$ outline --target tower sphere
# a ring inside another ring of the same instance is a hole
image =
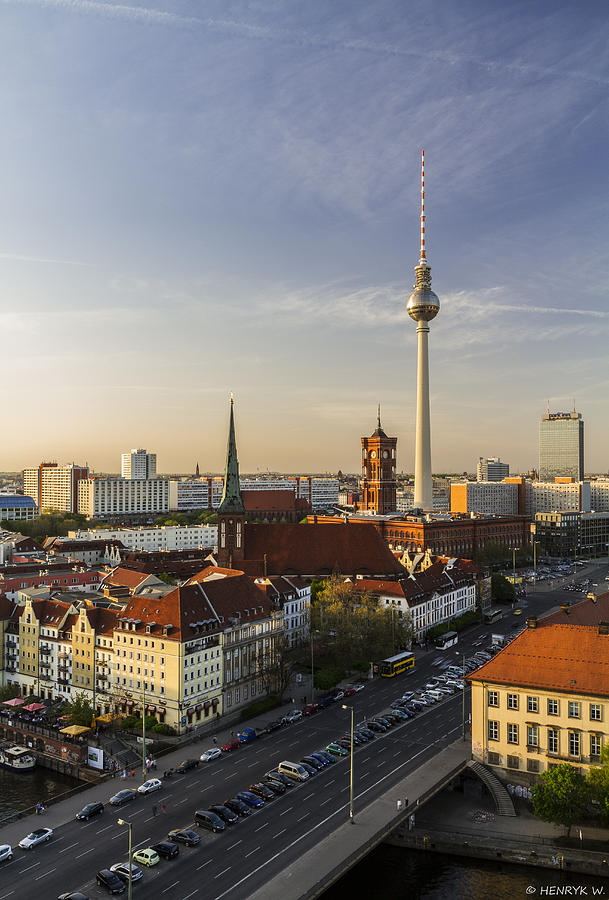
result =
[[[407,301],[407,311],[411,318],[416,321],[431,321],[438,314],[440,307],[440,303],[436,294],[428,287],[421,287],[417,285]]]

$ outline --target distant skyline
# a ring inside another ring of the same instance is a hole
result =
[[[414,471],[416,328],[405,313],[418,259],[420,149],[426,153],[427,252],[442,310],[429,335],[433,472],[474,471],[478,456],[500,456],[515,472],[538,466],[538,425],[548,401],[553,412],[577,407],[585,420],[585,462],[588,473],[609,470],[607,109],[609,21],[605,2],[522,2],[363,0],[176,0],[138,5],[91,0],[0,0],[3,215],[0,224],[0,318],[3,394],[0,470],[15,470],[47,460],[87,462],[98,471],[120,471],[120,454],[136,445],[157,453],[159,472],[222,471],[225,456],[229,393],[233,390],[241,471],[359,471],[360,437],[374,431],[378,401],[386,433],[398,437],[397,471]]]

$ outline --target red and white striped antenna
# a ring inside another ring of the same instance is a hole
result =
[[[425,213],[425,195],[424,184],[425,180],[424,167],[425,163],[424,150],[422,148],[421,155],[421,232],[420,236],[421,242],[419,265],[427,265],[425,243],[425,222],[426,218]]]

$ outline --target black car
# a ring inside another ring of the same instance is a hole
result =
[[[309,763],[305,761],[301,760],[299,763],[305,770],[309,776],[317,775],[318,769]]]
[[[356,731],[358,732],[354,732],[354,737],[356,736],[360,739],[360,743],[365,743],[369,741],[370,737],[366,734],[361,731]]]
[[[235,798],[225,800],[223,805],[229,810],[241,817],[247,817],[252,814],[252,809],[242,801]]]
[[[402,721],[401,717],[396,715],[392,713],[386,713],[383,718],[389,720],[390,723],[394,724],[398,724]]]
[[[58,900],[89,900],[89,897],[83,893],[78,891],[63,893],[59,895]]]
[[[229,825],[237,823],[239,818],[238,814],[223,805],[214,805],[209,807],[210,811],[214,813],[225,823]]]
[[[351,744],[350,740],[344,739],[340,739],[333,742],[335,743],[340,747],[350,752],[351,750]]]
[[[151,847],[159,856],[168,859],[173,859],[179,855],[179,848],[178,844],[172,841],[161,841]]]
[[[337,760],[335,756],[324,750],[316,751],[314,755],[319,757],[320,755],[324,759],[330,764],[333,764],[337,762]]]
[[[393,723],[387,717],[383,716],[379,716],[375,717],[375,721],[376,721],[388,728],[392,728],[391,727]]]
[[[277,771],[272,771],[267,773],[265,777],[267,781],[271,780],[283,784],[288,791],[295,786],[295,782],[288,776],[284,774]]]
[[[139,796],[136,790],[129,789],[125,789],[117,792],[109,801],[110,805],[115,806],[120,806],[134,800]]]
[[[97,872],[96,877],[97,885],[106,888],[107,891],[112,894],[122,894],[126,889],[126,885],[116,874],[108,869],[103,869]]]
[[[374,720],[369,720],[366,724],[367,728],[375,732],[381,733],[387,731],[388,727]]]
[[[93,802],[84,806],[76,815],[76,819],[87,821],[92,817],[103,813],[104,809],[103,803],[99,802]]]
[[[360,727],[358,732],[362,734],[370,740],[374,739],[376,737],[375,732],[370,729],[366,727]]]
[[[188,771],[199,766],[200,759],[196,758],[188,759],[183,761],[177,766],[175,771],[178,773],[183,773]]]
[[[322,767],[326,767],[329,763],[328,759],[324,756],[323,756],[318,752],[314,752],[309,755],[313,758],[317,760],[322,766]]]
[[[321,770],[325,765],[314,757],[310,755],[308,755],[301,760],[301,764],[306,764],[313,767],[317,771]]]
[[[203,810],[196,810],[194,816],[195,824],[206,829],[216,833],[224,831],[226,826],[223,820],[215,813],[209,810]]]
[[[192,829],[188,828],[183,829],[173,829],[168,834],[169,841],[181,843],[187,846],[194,846],[200,843],[200,835]]]
[[[265,786],[268,786],[275,794],[280,795],[286,793],[287,789],[285,785],[281,782],[271,779],[267,776],[265,782]]]
[[[282,722],[279,720],[275,720],[268,723],[263,730],[263,732],[269,734],[275,731],[280,729],[282,726]]]
[[[264,783],[260,782],[261,783],[256,783],[249,786],[248,790],[258,796],[265,801],[273,800],[276,796],[274,792]]]

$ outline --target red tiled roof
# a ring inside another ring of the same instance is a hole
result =
[[[187,584],[201,583],[209,579],[216,579],[219,577],[233,577],[244,574],[241,570],[226,568],[215,566],[208,566],[193,576],[188,580]]]
[[[15,606],[14,602],[9,600],[5,594],[0,594],[0,620],[10,619],[14,610]]]
[[[374,594],[396,596],[404,599],[404,589],[401,583],[396,581],[392,582],[375,579],[354,579],[352,584],[354,589],[363,592],[369,592]]]
[[[336,572],[346,575],[359,574],[373,576],[404,575],[404,569],[395,558],[385,542],[373,526],[368,524],[338,524],[331,528],[323,524],[291,524],[247,524],[245,534],[245,560],[238,560],[239,565],[246,573],[257,576],[262,574],[275,575],[329,576]]]
[[[224,625],[230,617],[240,618],[242,624],[267,618],[275,608],[274,604],[263,595],[251,578],[242,573],[234,577],[206,581],[200,586],[213,608],[219,616],[224,618]]]
[[[117,617],[119,623],[123,620],[129,620],[136,623],[135,632],[143,632],[147,624],[155,623],[151,633],[157,635],[162,632],[162,626],[173,625],[166,638],[173,640],[187,640],[196,635],[195,623],[213,621],[217,623],[217,618],[199,584],[180,586],[160,599],[136,595],[127,604]]]
[[[579,625],[554,624],[539,628],[527,628],[492,659],[468,677],[469,682],[485,682],[600,696],[609,696],[609,635],[600,635],[598,627]]]
[[[117,610],[104,607],[87,608],[86,613],[89,622],[91,626],[97,634],[101,634],[112,635],[115,628],[118,628],[118,617],[124,613]]]
[[[40,625],[58,627],[62,622],[67,613],[70,608],[70,604],[61,601],[46,599],[36,600],[32,603],[32,607],[35,614],[39,621]],[[22,606],[20,610],[25,611],[25,606]]]
[[[126,587],[132,589],[138,587],[142,582],[151,577],[148,573],[139,572],[122,567],[118,567],[103,579],[102,584],[117,587]]]
[[[557,610],[542,617],[538,621],[538,627],[556,624],[583,625],[597,625],[601,622],[609,622],[609,592],[605,592],[596,596],[596,601],[585,599],[566,608]]]

